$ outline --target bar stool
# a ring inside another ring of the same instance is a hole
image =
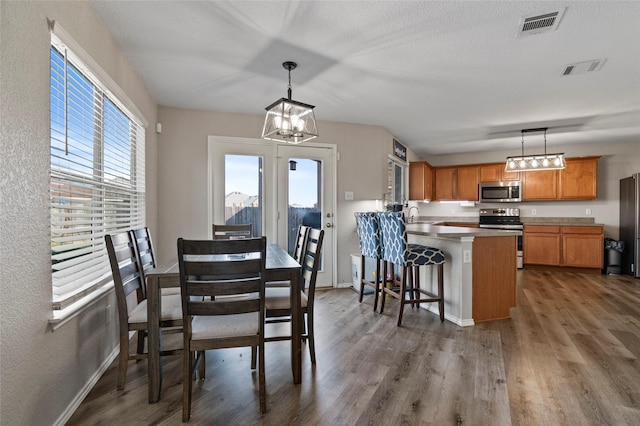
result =
[[[379,229],[378,221],[375,212],[354,212],[360,242],[361,260],[360,289],[359,302],[362,302],[365,285],[373,288],[374,292],[374,311],[377,311],[378,300],[380,289],[378,283],[380,279],[380,262],[382,257],[382,253]],[[367,280],[365,270],[365,257],[376,259],[376,267],[374,280]]]
[[[401,212],[381,212],[377,214],[380,229],[382,245],[382,257],[385,262],[383,276],[387,275],[387,263],[402,266],[402,276],[398,287],[387,288],[384,284],[380,312],[383,313],[386,297],[383,295],[388,294],[399,300],[400,304],[397,326],[401,325],[404,307],[407,303],[419,307],[421,303],[438,302],[439,308],[440,320],[444,322],[443,273],[443,265],[445,261],[444,253],[440,249],[416,244],[408,244],[407,239],[406,227]],[[418,266],[436,265],[438,277],[438,295],[420,288]],[[410,297],[406,298],[407,292]]]

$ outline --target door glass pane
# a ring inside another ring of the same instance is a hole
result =
[[[231,155],[225,155],[225,225],[245,224],[249,223],[253,225],[253,236],[259,236],[263,235],[262,229],[263,205],[263,172],[262,168],[263,160],[261,156]]]
[[[317,160],[292,158],[289,160],[288,211],[288,249],[291,254],[295,249],[295,243],[299,225],[310,226],[314,228],[321,229],[321,213],[322,209],[321,202],[322,162]]]
[[[402,204],[404,199],[404,167],[394,161],[390,160],[388,162],[389,167],[388,170],[388,194],[387,203]]]

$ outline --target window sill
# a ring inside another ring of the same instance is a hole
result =
[[[114,289],[113,282],[112,280],[94,291],[65,308],[60,310],[54,310],[51,318],[49,321],[49,325],[52,331],[56,330],[73,318],[83,312],[105,296]]]

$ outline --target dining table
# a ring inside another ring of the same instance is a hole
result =
[[[146,273],[147,295],[148,333],[148,391],[149,403],[159,402],[162,384],[162,362],[161,358],[162,340],[162,330],[160,326],[161,294],[163,288],[180,287],[180,282],[178,261],[174,260],[156,266],[153,270]],[[301,281],[301,266],[287,251],[277,244],[268,244],[265,262],[265,282],[274,281],[290,281],[291,331],[291,364],[294,384],[301,384],[301,348],[302,334]]]

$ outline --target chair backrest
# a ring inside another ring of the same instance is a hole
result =
[[[406,227],[401,212],[378,212],[377,214],[380,231],[382,247],[382,256],[383,260],[399,265],[404,265],[407,253],[407,240]]]
[[[156,268],[156,261],[151,236],[148,227],[137,229],[130,231],[132,235],[131,237],[135,244],[138,254],[138,261],[141,266],[143,277],[142,276],[145,292],[146,295],[146,287],[145,274]]]
[[[382,249],[378,219],[375,212],[354,212],[359,237],[361,254],[366,257],[373,258],[382,258]]]
[[[306,246],[303,259],[301,263],[302,268],[301,277],[303,281],[304,287],[307,291],[308,306],[312,306],[314,298],[317,274],[319,269],[323,243],[324,231],[319,229],[311,228],[308,233]]]
[[[260,318],[264,319],[264,275],[266,255],[266,237],[231,240],[192,240],[178,239],[178,255],[184,327],[186,333],[191,334],[191,317],[195,315],[223,315],[259,312]]]
[[[251,238],[253,237],[252,224],[224,225],[220,225],[212,224],[212,239],[236,239]]]
[[[137,250],[130,232],[124,232],[111,235],[109,234],[105,235],[105,239],[107,250],[112,272],[118,308],[118,313],[121,326],[128,324],[128,314],[132,307],[129,295],[135,291],[137,304],[145,299],[143,273],[138,260]]]
[[[306,248],[306,244],[309,230],[312,228],[304,225],[300,225],[298,229],[294,250],[294,258],[298,263],[302,262],[304,252]]]

